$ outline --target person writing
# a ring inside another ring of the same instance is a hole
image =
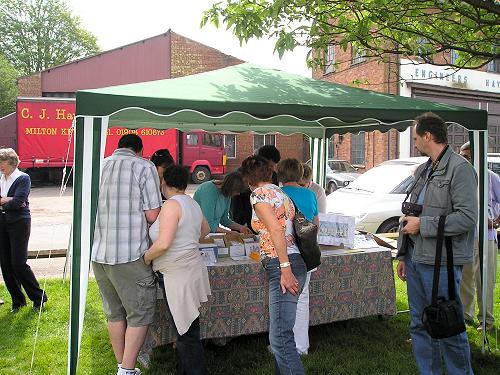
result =
[[[253,233],[247,226],[235,222],[231,219],[229,211],[231,198],[243,191],[246,187],[240,172],[235,171],[226,175],[222,181],[218,180],[208,181],[200,185],[194,194],[193,198],[199,204],[204,215],[208,222],[211,233],[226,233],[232,230],[244,233]],[[222,228],[221,225],[229,229]]]

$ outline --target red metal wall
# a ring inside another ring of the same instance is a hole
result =
[[[53,68],[42,72],[42,87],[44,93],[57,92],[65,92],[70,93],[84,89],[89,89],[170,78],[171,67],[170,32],[109,51],[65,65]]]

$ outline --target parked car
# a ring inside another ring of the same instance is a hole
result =
[[[329,194],[336,190],[347,186],[361,174],[357,172],[357,169],[350,164],[344,160],[329,159],[327,163],[326,178],[326,185],[325,189],[327,194]]]
[[[340,213],[355,217],[356,223],[356,229],[375,233],[394,232],[398,230],[399,218],[402,214],[401,205],[406,195],[406,191],[414,179],[413,174],[417,167],[429,159],[425,157],[412,157],[412,158],[388,160],[362,174],[348,186],[335,191],[327,197],[327,212]]]

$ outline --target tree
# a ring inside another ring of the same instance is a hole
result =
[[[221,20],[241,42],[247,42],[250,38],[277,37],[275,48],[280,56],[300,45],[310,47],[312,51],[325,51],[329,45],[340,45],[345,51],[351,43],[356,48],[364,50],[365,56],[385,60],[394,55],[411,56],[418,56],[426,62],[438,65],[449,65],[458,68],[478,68],[499,57],[500,2],[491,0],[319,0],[224,0],[213,5],[211,9],[205,11],[201,22],[202,26],[210,22],[218,28]],[[443,62],[432,60],[436,54],[453,51],[454,58]],[[318,54],[308,56],[313,65],[319,63]]]
[[[62,0],[0,0],[0,51],[20,73],[27,75],[83,57],[98,53],[99,49],[95,36],[81,27],[79,18],[72,15],[67,6]]]
[[[12,65],[0,54],[0,118],[6,115],[15,111],[15,100],[17,95],[17,91],[16,80],[18,76],[18,73]]]

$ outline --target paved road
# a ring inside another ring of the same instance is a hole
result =
[[[69,186],[61,195],[60,187],[54,186],[44,187],[33,188],[30,197],[30,207],[32,215],[32,227],[29,248],[30,251],[50,250],[59,249],[67,249],[69,241],[72,221],[73,201],[73,190]],[[34,271],[37,278],[52,277],[62,277],[64,268],[65,258],[53,258],[51,259],[30,259],[28,262]],[[187,193],[192,196],[197,186],[193,184],[188,186]],[[0,280],[3,280],[0,272]]]

